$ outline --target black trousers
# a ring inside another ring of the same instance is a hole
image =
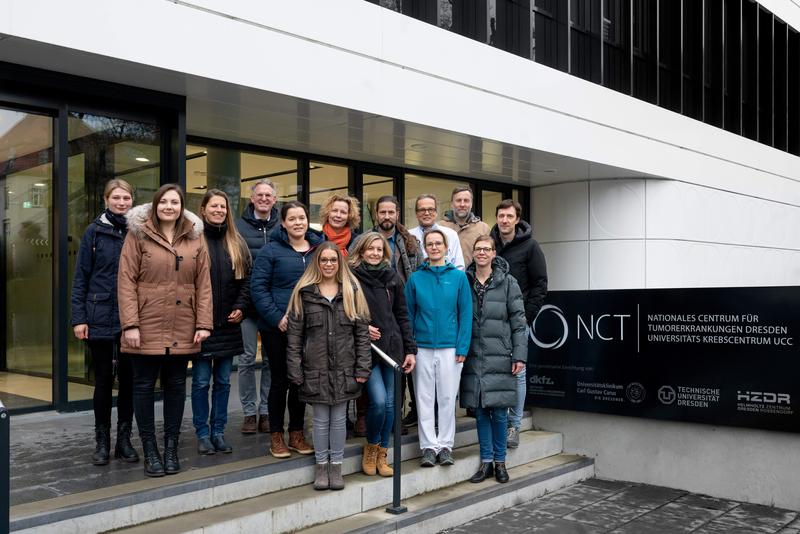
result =
[[[299,386],[288,382],[286,353],[287,347],[287,338],[285,334],[277,330],[260,330],[262,343],[266,343],[266,350],[270,366],[271,382],[268,400],[270,432],[284,432],[284,416],[288,403],[289,417],[288,431],[294,431],[303,430],[304,426],[305,403],[299,401]]]
[[[190,357],[184,356],[176,356],[130,355],[133,373],[133,395],[134,411],[139,432],[140,438],[144,441],[155,438],[155,419],[154,410],[156,381],[160,375],[163,394],[164,432],[165,437],[175,437],[179,435],[183,417],[186,393],[186,373]]]
[[[116,375],[119,382],[119,389],[117,399],[117,424],[124,423],[132,423],[133,417],[133,388],[131,362],[129,355],[118,353],[119,345],[119,337],[114,340],[91,340],[86,342],[90,351],[95,372],[95,386],[93,396],[93,405],[95,420],[95,426],[110,428],[111,424],[112,401],[115,372],[113,361],[116,354],[117,358]]]

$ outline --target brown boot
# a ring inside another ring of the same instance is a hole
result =
[[[342,463],[330,463],[329,474],[329,488],[332,490],[340,490],[344,489],[345,485],[342,474]]]
[[[313,486],[314,490],[325,490],[329,489],[329,463],[323,463],[319,464],[316,464],[316,474]]]
[[[287,458],[291,457],[291,452],[287,447],[284,440],[284,436],[283,432],[271,432],[271,442],[269,451],[272,456],[276,458]]]
[[[269,422],[269,416],[261,414],[258,418],[258,433],[270,433]]]
[[[256,416],[245,416],[242,424],[241,431],[242,434],[256,434]]]
[[[304,455],[310,455],[314,453],[314,448],[305,441],[303,430],[297,431],[289,431],[289,439],[288,448]]]
[[[362,455],[362,470],[366,475],[373,476],[376,474],[376,464],[379,446],[379,444],[371,444],[367,443],[364,447]]]
[[[393,468],[387,463],[387,459],[388,449],[378,446],[377,461],[376,463],[377,471],[382,477],[392,477],[394,473]]]

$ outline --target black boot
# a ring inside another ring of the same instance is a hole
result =
[[[479,468],[475,474],[470,478],[470,482],[474,483],[478,483],[482,482],[487,478],[492,476],[494,472],[493,466],[492,462],[482,462]]]
[[[115,448],[115,458],[124,460],[125,462],[134,463],[139,461],[139,455],[133,447],[130,440],[132,427],[131,422],[118,422],[117,427],[117,436]]]
[[[495,476],[496,481],[500,483],[505,483],[509,481],[509,476],[506,467],[505,462],[495,462],[494,466]]]
[[[96,448],[94,453],[92,456],[92,460],[93,464],[99,466],[106,465],[109,463],[110,445],[110,431],[108,426],[101,426],[97,425],[95,429]]]
[[[165,473],[164,468],[156,442],[155,437],[151,437],[147,439],[142,439],[143,452],[144,458],[144,470],[146,475],[152,477],[162,477]]]
[[[175,474],[180,472],[180,467],[178,455],[178,436],[169,436],[165,438],[164,461],[164,470],[166,474]]]

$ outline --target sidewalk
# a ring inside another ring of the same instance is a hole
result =
[[[714,498],[667,488],[622,482],[591,479],[543,497],[445,531],[449,534],[498,534],[513,534],[530,532],[560,534],[580,533],[585,534],[672,534],[680,532],[693,532],[699,534],[750,534],[765,533],[800,534],[800,514],[793,511]]]

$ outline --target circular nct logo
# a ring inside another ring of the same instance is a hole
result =
[[[539,347],[545,349],[557,349],[564,345],[568,337],[569,330],[567,321],[562,310],[554,305],[547,304],[547,305],[542,306],[537,316],[531,324],[530,335],[533,342]],[[546,313],[550,313],[559,318],[562,325],[562,331],[559,337],[554,342],[544,342],[537,338],[536,327],[537,321]]]

